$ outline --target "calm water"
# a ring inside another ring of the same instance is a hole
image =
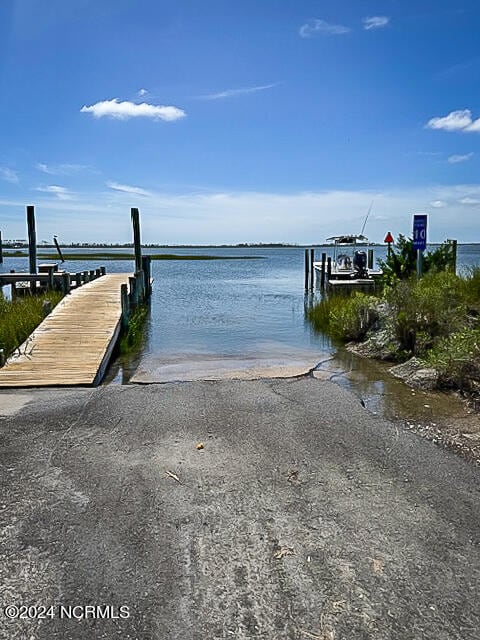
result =
[[[297,248],[261,249],[232,248],[228,249],[191,249],[151,250],[152,253],[201,254],[228,256],[256,256],[262,259],[250,260],[176,261],[152,261],[154,284],[150,316],[143,348],[136,361],[153,356],[177,356],[191,354],[241,357],[260,354],[264,357],[277,357],[281,354],[303,351],[331,352],[332,348],[328,339],[313,332],[305,318],[305,304],[311,301],[305,298],[303,289],[304,249]],[[461,245],[458,251],[458,266],[480,264],[480,245]],[[28,271],[28,260],[5,257],[0,271],[7,272],[11,269]],[[64,264],[64,269],[74,272],[100,266],[101,260],[86,261],[71,261]],[[133,268],[133,261],[104,261],[108,272],[130,272]],[[375,258],[384,256],[384,248],[375,248]],[[325,248],[316,248],[317,259]]]

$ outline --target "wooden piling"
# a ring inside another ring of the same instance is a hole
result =
[[[128,289],[127,284],[121,284],[121,307],[122,311],[121,320],[122,327],[125,331],[127,329],[129,321],[129,300]]]
[[[68,273],[63,273],[62,276],[62,290],[65,295],[69,294],[71,290],[71,283],[70,274]]]
[[[37,273],[37,264],[36,241],[35,215],[34,206],[26,206],[27,214],[27,227],[28,233],[29,255],[29,272],[33,274]],[[36,282],[32,281],[30,286],[33,293],[36,289]]]
[[[2,233],[0,230],[0,264],[3,264],[3,254],[2,237]]]
[[[49,265],[47,273],[48,274],[47,289],[49,290],[53,290],[54,286],[54,274],[55,266],[53,265]]]
[[[325,279],[326,259],[326,253],[322,253],[321,260],[321,282],[320,284],[322,291],[325,287]]]
[[[53,236],[53,240],[58,253],[61,261],[62,263],[65,262],[64,258],[57,240],[56,236]]]
[[[90,281],[89,272],[90,271],[83,271],[83,283],[85,284],[89,282]]]
[[[142,269],[144,273],[145,289],[145,297],[147,300],[150,298],[152,290],[151,283],[151,256],[142,256]]]
[[[327,259],[327,283],[329,282],[331,278],[332,264],[332,258],[329,256]]]
[[[101,265],[100,270],[102,276],[106,275],[106,267]]]
[[[141,239],[140,234],[140,225],[139,212],[138,208],[131,208],[131,217],[133,229],[134,242],[135,262],[135,272],[141,271],[142,269]]]
[[[368,249],[367,252],[367,268],[371,270],[373,269],[373,265],[374,257],[373,249]]]
[[[305,248],[305,290],[308,290],[309,286],[309,250]]]
[[[129,302],[131,307],[134,307],[138,305],[138,297],[137,284],[137,280],[136,276],[130,276],[129,279]]]
[[[312,247],[310,250],[310,290],[313,291],[314,287],[315,270],[314,269],[314,250]]]

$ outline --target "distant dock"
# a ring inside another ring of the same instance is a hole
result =
[[[126,290],[131,274],[123,273],[104,275],[74,290],[62,300],[35,330],[27,340],[7,361],[4,367],[0,369],[0,388],[9,387],[35,387],[85,385],[90,386],[99,384],[104,375],[122,326],[122,289]]]

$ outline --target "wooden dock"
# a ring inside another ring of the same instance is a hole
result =
[[[76,289],[62,300],[37,328],[0,371],[0,387],[39,387],[50,386],[95,385],[100,382],[105,372],[114,347],[120,332],[122,311],[121,300],[121,285],[128,284],[130,273],[105,275]]]

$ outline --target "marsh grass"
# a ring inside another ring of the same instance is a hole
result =
[[[438,371],[441,385],[480,393],[480,267],[476,266],[457,276],[453,271],[432,271],[419,279],[415,276],[402,280],[398,280],[377,297],[356,293],[349,296],[335,295],[325,297],[307,313],[315,328],[329,335],[338,342],[361,341],[374,334],[376,329],[381,329],[387,342],[397,346],[392,358],[400,361],[416,356]]]
[[[265,259],[261,256],[224,256],[202,255],[161,254],[151,254],[150,258],[155,261],[162,260],[249,260]],[[96,252],[98,253],[69,253],[63,252],[65,261],[111,260],[135,260],[135,256],[130,253]],[[24,258],[28,257],[28,253],[20,251],[5,253],[5,257]],[[50,253],[41,253],[37,256],[42,259],[59,260],[58,254]]]
[[[121,355],[126,355],[140,348],[145,338],[145,328],[149,312],[149,305],[141,305],[134,310],[130,317],[128,327],[126,331],[120,339],[119,346],[119,351]]]
[[[336,294],[324,298],[308,312],[309,319],[317,330],[324,332],[340,342],[345,342],[353,340],[359,341],[364,338],[368,330],[378,317],[375,307],[378,302],[378,298],[359,292],[355,292],[348,296]]]
[[[3,349],[6,357],[10,356],[28,337],[41,322],[44,318],[43,306],[44,300],[49,300],[53,307],[62,299],[63,295],[59,292],[52,291],[45,294],[34,296],[29,296],[9,301],[0,293],[0,349]]]

